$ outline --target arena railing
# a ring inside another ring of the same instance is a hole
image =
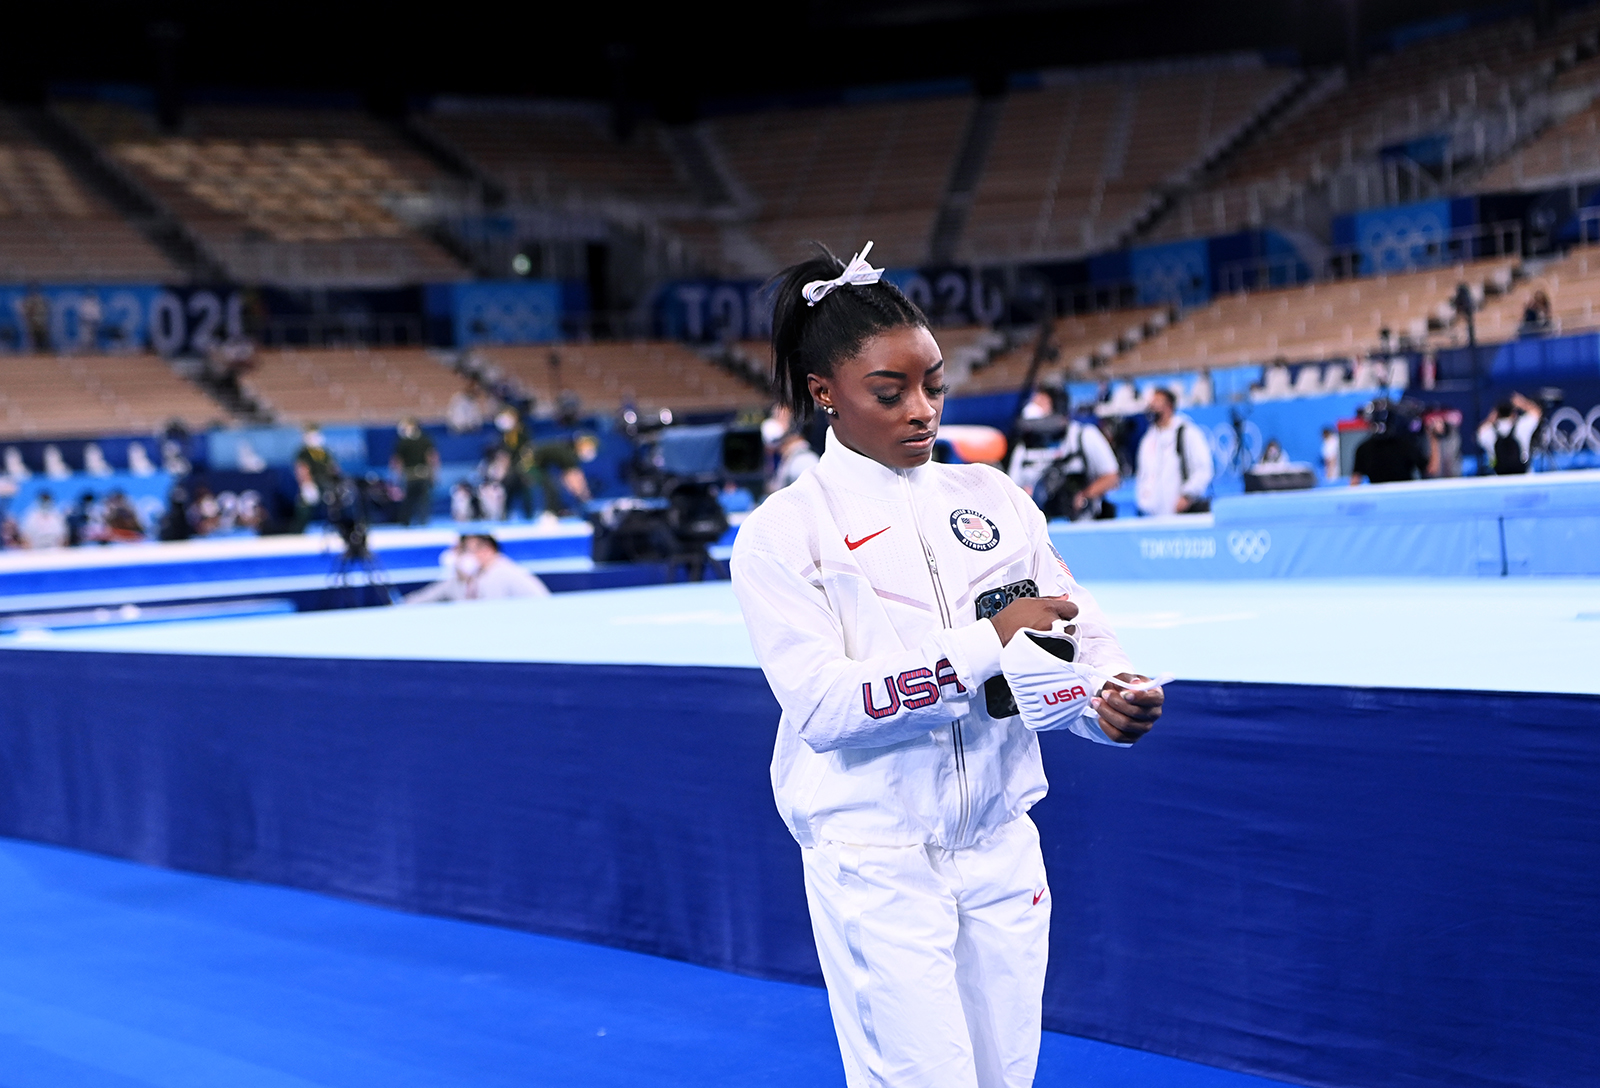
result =
[[[1458,263],[1503,257],[1520,258],[1523,254],[1523,224],[1519,221],[1512,220],[1454,228],[1439,237],[1394,247],[1395,264],[1379,268],[1371,267],[1368,252],[1361,246],[1330,247],[1315,267],[1301,255],[1242,260],[1221,265],[1218,270],[1219,294],[1293,286],[1310,282],[1322,282],[1426,270]]]

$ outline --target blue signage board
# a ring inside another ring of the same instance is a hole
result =
[[[511,280],[466,282],[428,285],[425,294],[425,308],[429,317],[447,323],[454,346],[485,344],[538,344],[559,341],[563,336],[564,317],[583,310],[587,303],[580,285],[551,280]]]
[[[152,350],[164,356],[183,354],[203,355],[225,340],[241,338],[244,328],[244,297],[238,289],[229,287],[169,287],[125,284],[119,285],[51,285],[30,287],[0,286],[0,352],[46,351],[103,352]]]

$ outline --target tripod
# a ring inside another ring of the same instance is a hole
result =
[[[345,547],[329,575],[329,586],[336,608],[364,607],[369,593],[376,605],[399,604],[399,597],[382,564],[371,550],[368,539],[369,527],[364,489],[346,480],[326,491],[324,496],[329,524],[339,535]]]

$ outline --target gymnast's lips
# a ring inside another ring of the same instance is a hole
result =
[[[936,437],[936,432],[928,431],[903,440],[901,444],[907,445],[917,448],[926,448],[932,445]]]

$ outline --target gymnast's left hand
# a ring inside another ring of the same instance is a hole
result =
[[[1112,681],[1107,683],[1098,697],[1091,701],[1091,706],[1098,716],[1101,729],[1111,739],[1120,743],[1133,743],[1148,733],[1162,713],[1165,693],[1158,687],[1143,691],[1133,692],[1124,691]],[[1116,678],[1131,683],[1149,679],[1139,674],[1123,673]]]

